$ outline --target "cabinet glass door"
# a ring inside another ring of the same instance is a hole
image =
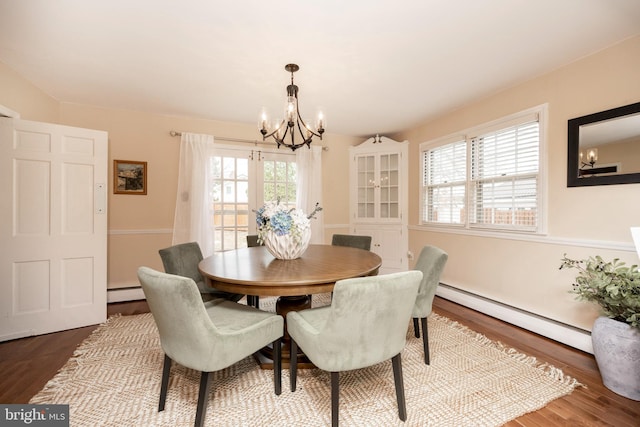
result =
[[[366,156],[357,156],[357,218],[375,218],[375,156],[371,155]]]
[[[381,219],[387,219],[391,218],[395,219],[399,218],[399,154],[380,154],[380,161],[379,181],[380,197],[379,206]]]

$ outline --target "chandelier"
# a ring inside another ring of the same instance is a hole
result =
[[[278,149],[282,145],[289,148],[294,151],[305,145],[309,148],[314,135],[322,140],[322,135],[325,130],[324,128],[326,121],[322,111],[319,111],[314,126],[302,119],[299,109],[298,102],[298,86],[294,84],[294,73],[299,70],[298,64],[287,64],[284,69],[291,73],[291,84],[287,86],[287,100],[284,113],[284,119],[275,121],[275,125],[272,124],[268,117],[266,110],[263,109],[260,117],[259,128],[264,141],[271,137],[276,142]]]

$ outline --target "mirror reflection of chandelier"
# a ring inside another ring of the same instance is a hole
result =
[[[325,130],[326,120],[322,111],[319,111],[314,126],[302,119],[299,109],[298,102],[298,86],[294,84],[294,78],[293,73],[299,70],[298,64],[287,64],[284,69],[291,73],[291,84],[287,86],[287,100],[284,113],[284,119],[275,121],[275,125],[270,122],[268,114],[264,108],[262,111],[259,123],[259,128],[264,141],[271,137],[275,140],[278,148],[282,145],[289,147],[293,151],[305,145],[309,148],[314,135],[322,140],[322,135]],[[300,139],[296,142],[296,136]]]
[[[580,155],[581,168],[588,166],[592,167],[593,168],[598,158],[598,149],[596,148],[592,148],[587,150],[586,162],[583,158],[584,154],[581,150]]]
[[[618,173],[618,165],[603,165],[601,164],[597,166],[596,163],[598,160],[598,148],[588,148],[586,151],[586,156],[581,150],[579,154],[580,160],[580,166],[578,171],[579,177],[589,177],[606,175]]]

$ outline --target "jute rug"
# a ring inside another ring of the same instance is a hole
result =
[[[559,370],[493,341],[455,322],[434,313],[429,318],[431,366],[424,365],[421,340],[413,337],[413,327],[409,325],[406,347],[402,354],[402,359],[408,417],[405,424],[398,417],[391,361],[365,369],[342,373],[340,379],[340,423],[344,426],[498,426],[521,415],[541,408],[554,399],[571,393],[579,383]],[[69,404],[71,426],[192,426],[194,421],[200,373],[173,364],[165,411],[157,413],[163,355],[152,314],[112,317],[79,346],[74,355],[60,371],[29,403]],[[207,426],[325,426],[330,424],[330,378],[328,373],[315,369],[298,370],[297,392],[290,392],[288,370],[283,370],[283,393],[278,397],[273,393],[273,372],[261,370],[251,356],[214,375],[206,420]],[[261,309],[273,310],[275,298],[265,298],[261,300]],[[314,305],[327,303],[328,296],[314,296]]]

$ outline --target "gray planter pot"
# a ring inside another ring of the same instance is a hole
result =
[[[626,323],[603,317],[598,317],[595,322],[591,332],[594,354],[604,385],[613,392],[633,400],[640,401],[640,330],[632,327]]]

